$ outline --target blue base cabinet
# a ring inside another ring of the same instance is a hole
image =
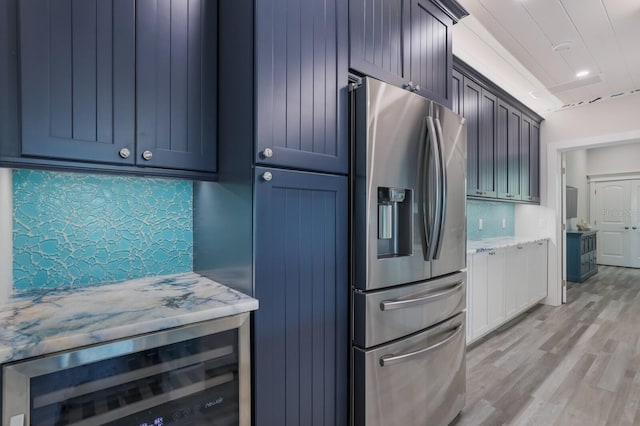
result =
[[[566,270],[567,280],[573,282],[582,282],[594,275],[598,272],[597,261],[597,239],[596,237],[597,231],[567,231],[566,236],[567,240],[566,257]]]
[[[261,305],[254,317],[254,425],[346,425],[348,393],[348,280],[347,257],[348,240],[347,227],[347,177],[340,176],[257,167],[255,182],[255,296]],[[265,180],[265,173],[271,173],[271,180]]]

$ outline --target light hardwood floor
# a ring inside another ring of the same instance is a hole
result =
[[[469,351],[467,357],[467,404],[454,426],[479,425],[531,425],[540,426],[640,425],[640,270],[636,269],[600,266],[598,274],[581,284],[572,285],[568,290],[568,303],[562,307],[541,306],[530,311],[515,325],[499,332]]]

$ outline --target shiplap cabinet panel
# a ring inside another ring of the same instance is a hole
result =
[[[448,107],[452,107],[452,89],[451,84],[453,60],[452,53],[452,36],[453,18],[444,12],[439,2],[430,0],[351,0],[349,4],[349,42],[350,46],[349,67],[353,70],[400,87],[407,87],[424,96]]]
[[[135,151],[135,3],[126,0],[86,1],[59,0],[55,1],[22,0],[18,4],[19,30],[22,143],[22,155],[30,156],[124,164],[134,164],[135,157],[122,158],[119,154],[121,148]]]
[[[338,0],[319,1],[313,0],[292,1],[282,0],[263,0],[256,2],[255,13],[255,99],[256,140],[255,163],[346,174],[348,170],[348,98],[348,63],[347,2]],[[266,149],[272,150],[268,155]]]
[[[254,379],[255,424],[265,426],[295,424],[316,425],[347,425],[348,377],[347,373],[349,314],[348,310],[347,231],[347,177],[258,167],[256,171],[256,230],[255,297],[261,302],[254,319]],[[260,177],[266,170],[273,174],[272,181],[266,181]]]

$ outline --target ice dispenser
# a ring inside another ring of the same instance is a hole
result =
[[[408,189],[404,189],[383,187],[378,187],[378,258],[405,256],[411,255],[412,215],[412,191]]]

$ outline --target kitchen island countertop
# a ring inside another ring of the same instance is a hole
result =
[[[539,238],[531,237],[497,237],[495,238],[489,238],[481,240],[471,240],[467,241],[467,254],[471,254],[479,252],[489,251],[494,249],[503,248],[516,245],[549,240],[549,237],[537,237]]]
[[[0,307],[0,363],[9,362],[152,332],[255,310],[259,307],[257,300],[195,273],[185,273],[136,279],[109,284],[53,290],[36,290],[16,296]]]

